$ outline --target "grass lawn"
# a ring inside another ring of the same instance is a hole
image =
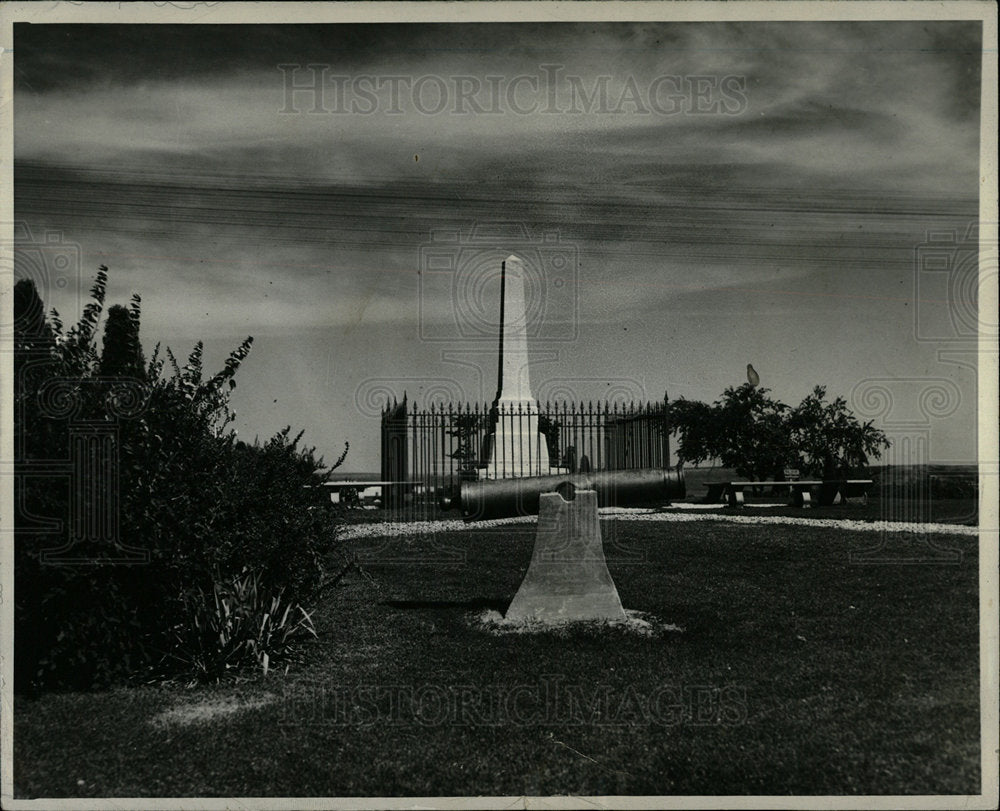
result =
[[[701,522],[678,524],[604,521],[608,561],[624,605],[680,627],[646,637],[611,628],[538,635],[490,635],[470,620],[487,609],[503,611],[519,585],[531,555],[534,526],[521,525],[356,543],[368,560],[369,579],[352,574],[314,613],[320,638],[310,649],[309,661],[288,674],[211,687],[142,687],[87,694],[54,694],[15,701],[14,776],[16,796],[266,796],[655,794],[896,794],[977,793],[980,787],[977,538],[931,535],[929,541],[962,553],[960,563],[858,565],[848,554],[881,542],[878,534],[819,528]],[[900,534],[887,536],[880,559],[890,561],[929,540]],[[192,723],[153,720],[171,709],[190,712]],[[236,701],[258,703],[226,715]]]

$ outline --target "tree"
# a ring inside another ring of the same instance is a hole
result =
[[[455,450],[449,455],[459,462],[459,473],[473,474],[479,459],[479,449],[476,445],[484,422],[484,416],[476,412],[467,411],[455,413],[451,419],[451,425],[446,434],[455,439]]]
[[[672,401],[668,406],[668,418],[669,428],[677,431],[679,435],[677,451],[679,461],[697,464],[719,456],[719,442],[717,426],[712,406],[702,402],[683,399]]]
[[[723,392],[722,398],[710,406],[697,401],[678,400],[669,405],[670,425],[681,434],[677,453],[683,461],[697,463],[710,459],[718,459],[723,466],[733,468],[739,476],[754,479],[764,479],[779,474],[793,455],[784,421],[789,407],[769,397],[769,390],[746,383],[736,388],[730,387]]]
[[[806,475],[829,478],[846,475],[853,469],[866,467],[870,456],[880,457],[882,449],[890,447],[890,443],[884,432],[874,427],[871,421],[861,424],[850,411],[843,396],[827,403],[825,386],[817,386],[788,416],[788,425],[792,445],[798,457],[798,465]]]
[[[38,294],[34,281],[30,279],[21,279],[14,285],[15,336],[17,351],[27,351],[34,350],[47,351],[51,345],[53,334],[45,318],[44,305]]]
[[[733,468],[742,478],[784,480],[783,469],[791,464],[799,467],[808,475],[830,477],[843,475],[851,469],[866,466],[869,457],[878,458],[889,443],[884,433],[868,422],[861,424],[849,410],[843,397],[827,403],[825,387],[818,386],[794,409],[770,397],[769,390],[747,383],[736,388],[728,387],[713,405],[681,399],[670,404],[668,413],[671,427],[679,433],[678,454],[682,461],[695,464],[717,458],[723,466]]]
[[[98,371],[102,376],[113,377],[128,377],[145,379],[145,362],[139,336],[140,314],[139,308],[140,300],[137,295],[133,297],[131,310],[119,304],[111,306],[108,311],[108,315],[104,330],[103,347]]]
[[[551,463],[554,465],[562,464],[561,459],[560,441],[561,427],[561,422],[547,414],[541,413],[538,419],[538,428],[539,432],[546,442],[546,449]]]
[[[760,480],[779,477],[793,455],[785,422],[788,406],[769,397],[769,390],[747,383],[735,388],[729,387],[723,393],[722,399],[713,405],[718,429],[718,457],[724,466],[734,468],[738,475]]]
[[[45,317],[44,308],[33,281],[29,279],[22,279],[16,283],[14,290],[14,354],[15,360],[14,415],[15,433],[19,446],[18,456],[26,459],[34,454],[43,459],[51,451],[49,438],[42,439],[47,426],[37,406],[37,396],[42,384],[53,375],[51,353],[54,345],[55,337]],[[29,434],[34,440],[33,447],[29,447],[22,439]],[[20,494],[21,478],[15,476],[15,487]]]

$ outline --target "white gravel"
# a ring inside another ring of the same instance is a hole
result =
[[[339,537],[346,540],[358,538],[429,534],[467,529],[484,528],[508,524],[521,524],[532,523],[537,520],[535,516],[527,516],[468,523],[461,520],[397,522],[386,522],[350,525],[341,530]]]
[[[601,508],[599,512],[602,518],[632,521],[681,522],[711,521],[740,524],[762,524],[833,528],[864,532],[890,532],[976,536],[980,528],[954,524],[876,521],[778,516],[763,516],[704,513],[664,512],[637,508]],[[528,524],[536,522],[536,516],[528,516],[467,523],[461,520],[398,522],[385,522],[352,525],[342,529],[340,537],[347,540],[361,538],[428,534],[491,527],[510,524]]]
[[[675,522],[710,521],[749,524],[774,524],[834,528],[866,532],[894,532],[924,534],[940,534],[974,536],[979,535],[979,528],[956,524],[882,521],[868,521],[827,518],[822,519],[805,517],[733,515],[664,513],[649,511],[637,511],[632,513],[616,513],[614,517],[621,520],[648,521],[671,521]]]
[[[564,634],[583,625],[599,628],[603,627],[616,629],[646,637],[657,637],[669,632],[683,633],[684,629],[674,624],[664,623],[649,613],[625,609],[626,619],[622,621],[592,621],[545,622],[534,620],[521,620],[513,621],[505,619],[498,611],[490,610],[468,616],[469,623],[474,629],[484,631],[495,636],[512,634],[517,635],[542,633],[553,634]]]

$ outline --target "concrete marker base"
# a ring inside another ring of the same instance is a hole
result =
[[[540,494],[538,526],[533,554],[528,571],[505,616],[506,621],[526,621],[549,624],[583,621],[601,621],[624,622],[628,620],[605,560],[599,522],[597,493],[593,490],[577,490],[570,501],[557,492]]]

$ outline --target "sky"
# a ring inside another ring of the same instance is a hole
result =
[[[180,356],[201,339],[212,370],[249,334],[256,339],[232,399],[241,438],[264,438],[291,424],[331,462],[350,441],[345,470],[378,471],[379,409],[387,397],[486,403],[494,396],[498,261],[510,252],[525,256],[534,269],[529,306],[532,386],[538,399],[715,399],[753,364],[772,396],[795,405],[818,384],[894,435],[915,431],[930,436],[925,462],[968,462],[976,459],[975,309],[968,245],[979,211],[980,22],[851,22],[289,25],[15,25],[15,209],[21,274],[36,275],[44,300],[71,323],[99,264],[110,268],[109,304],[143,296],[143,346],[168,345]],[[926,263],[944,255],[957,270]]]

